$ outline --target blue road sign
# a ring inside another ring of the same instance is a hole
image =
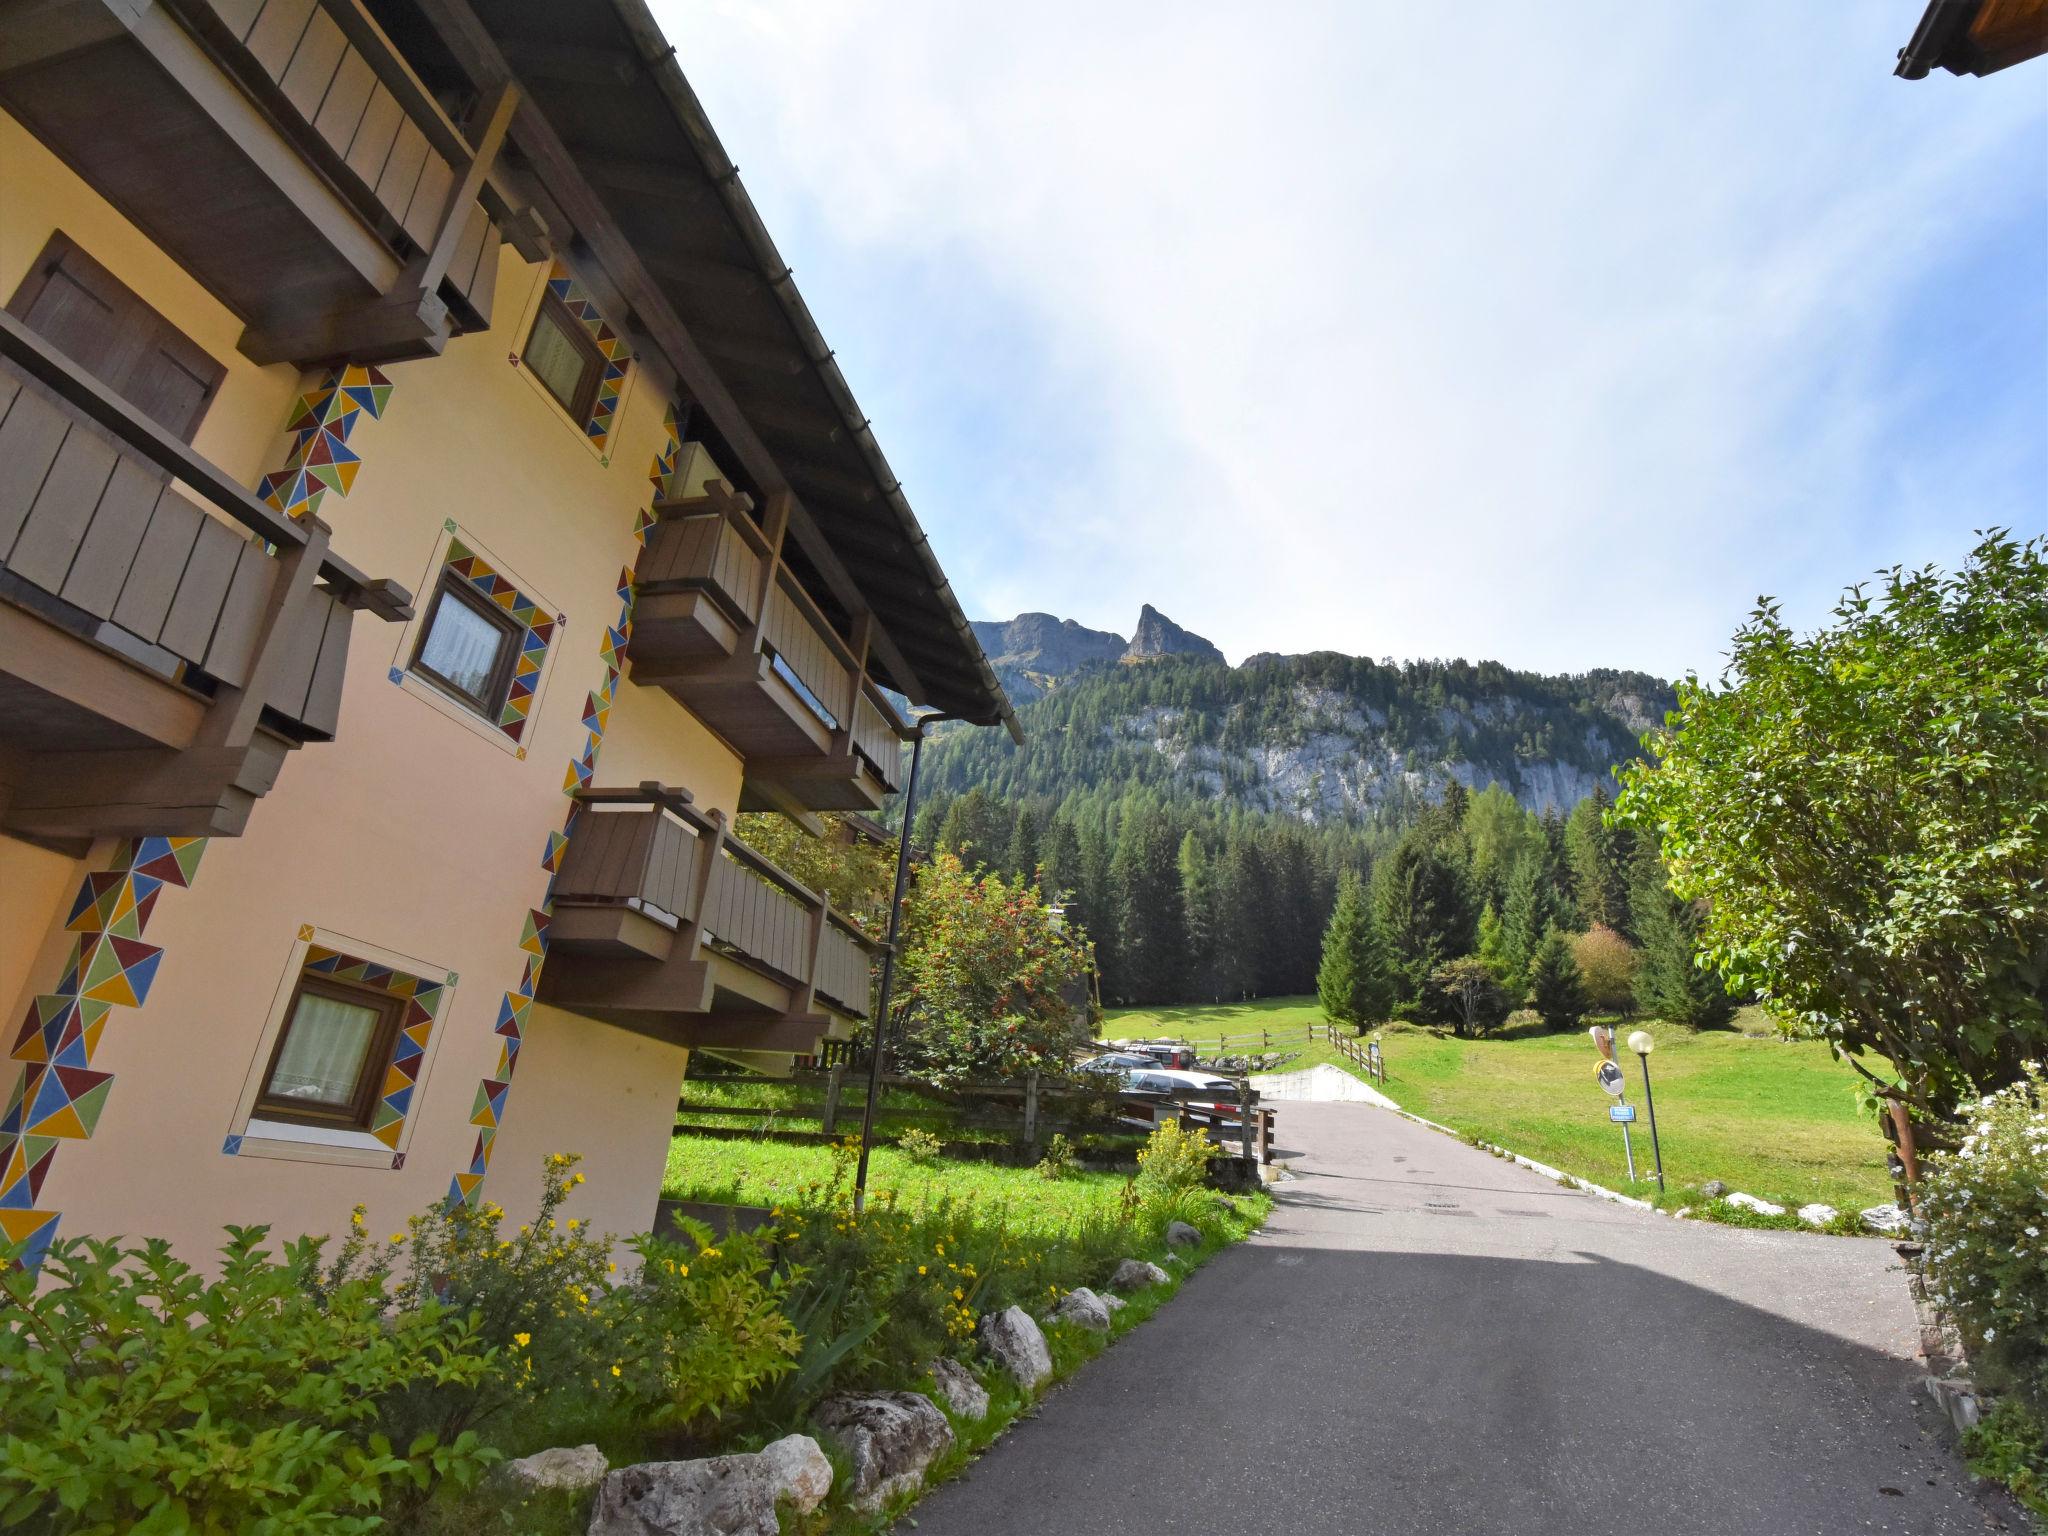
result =
[[[1610,1106],[1609,1113],[1610,1119],[1615,1122],[1625,1124],[1633,1122],[1636,1117],[1635,1106],[1627,1104],[1615,1104]]]

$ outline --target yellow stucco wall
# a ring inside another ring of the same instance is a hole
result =
[[[522,976],[521,928],[546,891],[543,850],[566,817],[565,768],[585,747],[584,700],[603,680],[600,642],[619,616],[618,579],[636,556],[635,514],[651,500],[648,470],[664,440],[662,393],[641,377],[628,382],[604,464],[556,406],[511,363],[543,273],[504,250],[491,332],[453,340],[442,357],[386,367],[394,391],[382,420],[361,420],[350,442],[365,461],[350,495],[323,503],[337,552],[371,575],[395,577],[426,598],[446,518],[564,618],[520,756],[489,731],[389,680],[409,635],[367,615],[355,622],[337,740],[293,753],[241,837],[212,839],[192,888],[161,895],[146,934],[165,954],[143,1009],[114,1009],[92,1065],[116,1076],[92,1138],[63,1144],[37,1204],[64,1213],[62,1233],[162,1234],[195,1258],[216,1247],[223,1223],[269,1222],[282,1233],[337,1230],[360,1200],[380,1233],[442,1196],[472,1156],[472,1100],[499,1060],[499,1002]],[[303,925],[415,959],[457,978],[414,1097],[403,1168],[222,1153]],[[486,1192],[512,1209],[531,1198],[544,1152],[581,1151],[589,1178],[575,1206],[601,1227],[628,1233],[650,1221],[686,1052],[535,1004]],[[284,461],[284,422],[303,381],[290,369],[254,367],[233,350],[241,323],[0,113],[0,292],[11,292],[52,230],[58,227],[230,369],[196,445],[247,484]],[[621,681],[600,757],[600,784],[655,778],[689,787],[705,808],[735,809],[742,764],[726,746],[664,694]],[[18,1022],[32,995],[53,985],[67,947],[61,925],[81,868],[106,868],[106,848],[78,866],[17,844],[0,843],[0,887],[8,891],[0,990]],[[16,1070],[0,1062],[0,1094]]]

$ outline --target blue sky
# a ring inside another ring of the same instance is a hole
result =
[[[1127,634],[1146,600],[1239,658],[1258,650],[1499,659],[1524,668],[1717,672],[1729,636],[1760,593],[1780,596],[1795,623],[1818,624],[1846,584],[1890,563],[1956,562],[1981,526],[2048,529],[2048,59],[1983,79],[1889,74],[1925,0],[1680,3],[959,5],[908,0],[653,0],[972,617],[1040,609]]]

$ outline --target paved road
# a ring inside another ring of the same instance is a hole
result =
[[[2003,1528],[1964,1492],[1965,1476],[1917,1391],[1914,1315],[1890,1247],[1880,1242],[1697,1226],[1598,1201],[1369,1105],[1287,1104],[1280,1121],[1297,1155],[1268,1229],[1196,1274],[1174,1303],[1051,1395],[958,1482],[935,1491],[915,1512],[918,1536],[1262,1536],[1266,1532],[1548,1536],[1829,1536],[1870,1531],[1942,1536]]]

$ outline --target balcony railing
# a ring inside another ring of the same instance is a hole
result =
[[[249,324],[240,348],[258,362],[386,361],[435,355],[452,335],[489,326],[501,233],[534,260],[547,251],[538,221],[494,181],[494,161],[518,101],[514,91],[487,101],[467,125],[456,125],[358,0],[76,0],[58,21],[25,26],[0,49],[0,103]]]
[[[389,620],[411,617],[410,595],[392,581],[373,581],[330,552],[325,524],[283,517],[122,400],[12,316],[0,314],[0,629],[0,675],[20,690],[0,712],[0,742],[22,757],[0,824],[22,835],[61,839],[142,833],[235,833],[290,747],[334,736],[354,611],[366,608]]]
[[[779,532],[755,522],[752,499],[713,479],[697,497],[660,502],[637,569],[632,675],[639,682],[662,686],[713,727],[747,759],[744,809],[875,810],[900,785],[902,724],[866,672],[865,650],[838,633],[778,554]]]
[[[806,1050],[830,1028],[829,1013],[856,1020],[868,1016],[871,943],[817,894],[728,832],[723,817],[698,811],[683,792],[647,783],[636,789],[585,790],[554,887],[548,958],[538,995],[540,1000],[689,1043],[737,1049]],[[711,967],[713,960],[740,967],[748,976]]]

